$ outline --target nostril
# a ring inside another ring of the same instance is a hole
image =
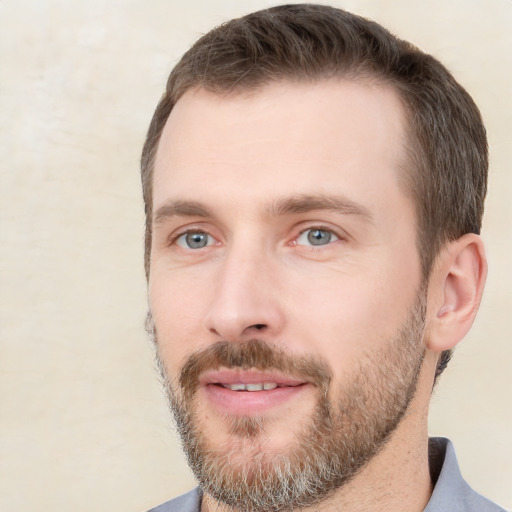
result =
[[[255,324],[254,327],[259,330],[261,330],[265,328],[266,326],[263,324]]]

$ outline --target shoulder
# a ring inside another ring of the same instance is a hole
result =
[[[429,448],[429,461],[435,484],[431,498],[424,512],[506,512],[505,510],[473,490],[463,478],[459,468],[453,444],[446,438],[431,438]]]
[[[148,512],[199,512],[201,503],[201,494],[199,488],[197,488],[185,494],[149,510]]]

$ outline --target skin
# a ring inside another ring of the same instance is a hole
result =
[[[421,286],[421,268],[416,242],[417,234],[413,202],[400,185],[399,168],[404,164],[406,139],[401,101],[389,86],[351,81],[331,80],[310,84],[272,83],[250,94],[246,92],[218,95],[199,89],[189,90],[177,103],[164,129],[156,158],[153,190],[154,217],[149,284],[150,307],[158,336],[158,350],[168,376],[174,384],[188,356],[219,341],[242,342],[256,337],[274,344],[292,356],[312,355],[330,363],[333,378],[329,394],[333,401],[363,356],[379,350],[404,323]],[[443,249],[428,282],[426,353],[415,396],[408,412],[384,449],[353,479],[315,510],[423,510],[431,493],[427,454],[427,415],[435,368],[440,351],[455,345],[470,328],[481,296],[486,268],[481,240],[475,235],[467,235]],[[241,458],[254,452],[254,440],[232,438],[224,415],[259,415],[267,421],[266,433],[258,441],[258,448],[270,453],[285,449],[313,412],[315,393],[307,384],[283,400],[271,401],[253,412],[250,406],[229,399],[221,405],[203,385],[198,391],[196,405],[203,433],[215,449],[236,441]],[[306,235],[316,228],[332,234],[329,244],[312,246]],[[209,243],[201,249],[187,247],[186,232],[204,233]],[[207,496],[202,506],[206,511],[223,509]]]

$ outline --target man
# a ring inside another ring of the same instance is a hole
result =
[[[146,263],[150,309],[147,325],[155,340],[159,363],[188,460],[200,488],[153,511],[278,511],[282,510],[411,511],[496,511],[501,509],[470,489],[460,475],[452,445],[446,439],[427,439],[427,416],[432,387],[450,358],[452,348],[469,332],[481,298],[487,269],[480,231],[487,172],[487,142],[480,115],[471,98],[439,62],[374,23],[337,9],[315,5],[290,5],[261,11],[223,25],[202,37],[174,68],[152,121],[142,155],[142,177],[146,216]]]

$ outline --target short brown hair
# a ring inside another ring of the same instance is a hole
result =
[[[417,243],[424,280],[428,277],[436,257],[443,245],[466,234],[480,232],[484,200],[486,194],[488,161],[486,134],[479,111],[470,96],[439,61],[407,42],[397,38],[379,24],[336,8],[310,4],[294,4],[274,7],[256,12],[220,25],[199,39],[172,70],[168,80],[166,90],[157,107],[150,125],[142,153],[141,170],[146,219],[145,252],[145,270],[149,277],[152,228],[152,178],[154,161],[161,133],[176,102],[190,88],[201,87],[219,94],[234,90],[254,89],[277,80],[312,81],[339,77],[356,79],[366,77],[392,85],[399,94],[406,112],[408,137],[407,162],[400,171],[407,190],[414,198],[418,228]],[[442,371],[451,356],[446,351],[441,359],[438,372]]]

